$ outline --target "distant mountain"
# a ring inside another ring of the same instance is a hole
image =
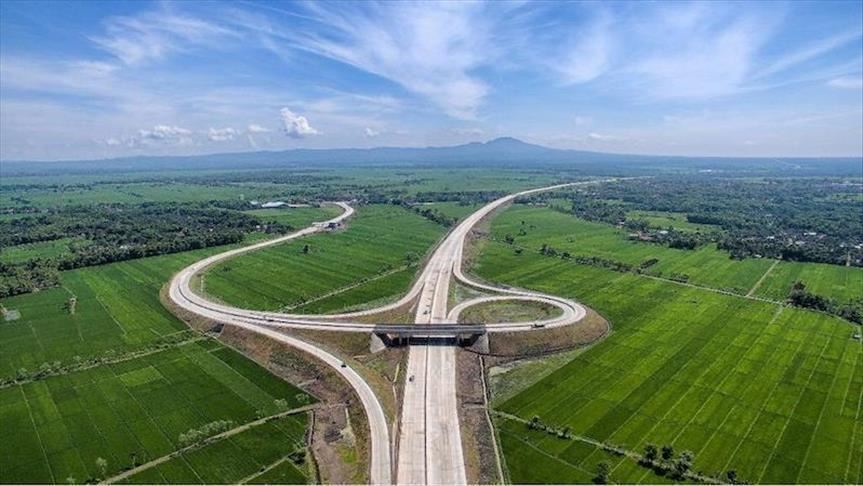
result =
[[[515,166],[546,165],[585,169],[592,172],[609,173],[626,169],[627,173],[640,169],[646,172],[654,172],[657,168],[682,167],[707,170],[778,169],[808,173],[842,172],[856,175],[860,173],[861,159],[815,158],[788,159],[648,156],[556,149],[527,143],[512,137],[503,137],[486,142],[474,142],[456,146],[415,148],[383,147],[364,149],[296,149],[280,151],[266,151],[187,156],[147,156],[94,160],[48,162],[4,161],[0,164],[0,176],[39,175],[184,170],[290,168],[332,167],[358,165],[428,165]]]

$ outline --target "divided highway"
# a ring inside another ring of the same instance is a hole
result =
[[[586,313],[582,306],[571,300],[539,293],[496,287],[475,281],[464,275],[461,266],[465,238],[473,227],[492,212],[520,196],[561,188],[581,183],[570,183],[523,191],[497,199],[464,219],[436,248],[416,282],[405,296],[392,304],[359,312],[325,315],[305,315],[244,310],[209,301],[192,290],[193,277],[213,264],[237,255],[326,230],[333,223],[340,223],[353,214],[353,209],[345,203],[337,203],[345,212],[337,217],[283,237],[224,252],[201,260],[180,271],[170,282],[169,296],[180,308],[215,321],[237,326],[280,341],[308,353],[334,368],[356,391],[368,416],[371,433],[371,455],[370,478],[373,484],[388,484],[392,482],[392,461],[387,421],[377,397],[360,375],[331,354],[304,341],[281,333],[278,329],[285,328],[355,332],[388,332],[428,337],[452,336],[456,333],[529,331],[536,328],[569,325],[580,321]],[[402,406],[397,467],[397,482],[401,484],[463,484],[467,483],[458,417],[456,390],[455,347],[446,345],[410,345]],[[513,323],[492,323],[468,326],[456,324],[459,313],[468,307],[481,303],[511,299],[537,301],[562,308],[561,316],[544,320]],[[350,321],[354,318],[382,313],[416,301],[415,325],[386,326]],[[453,278],[470,287],[500,295],[471,299],[448,310],[449,286]]]

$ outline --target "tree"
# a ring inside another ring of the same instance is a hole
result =
[[[310,246],[308,244],[304,244],[303,248],[302,249],[302,253],[304,254],[308,254],[310,250]]]
[[[609,479],[610,467],[608,463],[604,462],[597,463],[596,474],[592,480],[597,484],[607,484]]]
[[[669,461],[673,458],[674,454],[674,450],[672,446],[670,445],[664,445],[661,450],[661,456],[663,461]]]
[[[658,449],[656,445],[652,443],[648,443],[645,447],[643,456],[645,461],[650,462],[655,462],[658,457]]]
[[[690,451],[686,450],[681,453],[679,457],[675,463],[674,467],[677,477],[682,478],[690,471],[694,458],[694,454]]]
[[[732,469],[726,472],[725,477],[726,481],[730,484],[737,484],[738,479],[736,470]]]
[[[105,478],[107,470],[108,464],[107,460],[101,457],[97,457],[95,461],[95,464],[98,469],[100,473],[100,478]]]

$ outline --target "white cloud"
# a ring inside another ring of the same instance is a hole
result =
[[[587,139],[591,141],[602,142],[616,142],[625,140],[625,138],[617,136],[599,133],[595,132],[592,132],[587,135]]]
[[[257,124],[250,124],[247,128],[247,132],[250,133],[267,133],[272,131],[272,130]]]
[[[176,139],[189,136],[192,132],[190,130],[176,126],[164,125],[155,125],[152,130],[147,130],[145,129],[139,130],[138,135],[141,139],[162,141]]]
[[[485,132],[482,128],[476,127],[465,127],[463,128],[455,128],[451,130],[454,134],[465,136],[470,136],[475,137],[483,135]]]
[[[491,60],[495,50],[490,42],[489,15],[482,4],[466,2],[417,3],[402,2],[392,2],[380,4],[356,4],[354,8],[348,8],[348,4],[338,4],[337,8],[319,3],[307,4],[311,15],[319,24],[320,30],[287,38],[303,49],[342,62],[393,81],[413,92],[425,97],[449,115],[458,118],[471,119],[489,90],[488,85],[471,72]]]
[[[197,18],[180,15],[164,11],[157,11],[135,16],[123,16],[110,18],[105,24],[106,34],[90,38],[95,43],[127,64],[132,65],[161,58],[170,53],[182,51],[194,46],[205,45],[218,48],[226,38],[235,37],[236,33],[222,26]]]
[[[239,131],[231,127],[217,129],[215,128],[209,128],[207,136],[208,140],[217,142],[234,140],[235,136],[239,135]]]
[[[590,125],[594,122],[593,121],[592,117],[586,116],[582,116],[578,115],[580,116],[575,116],[574,120],[575,126],[580,127]]]
[[[551,65],[560,73],[564,84],[577,84],[591,81],[602,75],[609,69],[612,46],[614,42],[610,18],[603,14],[583,28],[576,29],[570,40],[564,43],[566,52]]]
[[[379,131],[369,127],[366,127],[364,131],[366,137],[369,138],[373,138],[378,136],[382,133]]]
[[[757,13],[745,12],[728,12],[721,6],[716,8],[703,4],[690,4],[692,21],[684,23],[669,21],[655,25],[655,37],[641,40],[650,47],[645,54],[634,62],[631,67],[632,75],[640,77],[644,82],[645,92],[653,98],[666,99],[701,99],[733,94],[741,90],[746,83],[754,65],[756,56],[771,35],[776,22]]]
[[[827,85],[831,87],[843,89],[859,89],[863,88],[863,76],[843,76],[841,77],[835,78],[827,82]]]
[[[760,78],[781,72],[834,50],[860,38],[863,33],[859,30],[837,34],[808,45],[784,55],[762,70],[753,75],[753,78]]]
[[[183,145],[192,143],[192,130],[176,126],[160,124],[155,126],[151,129],[139,129],[135,135],[122,138],[111,137],[105,140],[106,145],[113,147],[124,145],[130,148],[135,148],[158,145]]]
[[[310,126],[310,125],[306,117],[293,113],[289,108],[285,107],[280,110],[284,131],[290,138],[302,138],[308,135],[315,135],[320,134],[318,130]]]

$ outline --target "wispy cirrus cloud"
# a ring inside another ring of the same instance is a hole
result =
[[[434,3],[393,2],[384,4],[355,4],[350,7],[345,4],[334,5],[308,4],[309,14],[318,27],[313,31],[300,32],[294,39],[296,47],[355,67],[393,81],[409,91],[422,95],[451,116],[458,118],[474,118],[477,109],[489,90],[488,84],[471,72],[486,63],[494,49],[490,42],[490,27],[484,17],[484,6],[476,3],[462,2]]]
[[[847,89],[859,89],[863,88],[863,76],[859,75],[855,76],[844,76],[835,78],[828,81],[827,85],[834,88]]]
[[[91,37],[92,41],[128,65],[133,65],[160,59],[173,52],[185,51],[194,47],[214,47],[230,38],[236,39],[238,34],[225,26],[196,17],[178,14],[164,9],[133,16],[112,17],[105,21],[105,33]]]
[[[863,31],[859,30],[850,30],[815,41],[799,48],[784,54],[772,62],[765,68],[753,74],[753,79],[758,79],[782,72],[828,53],[855,41],[859,41],[863,35]]]

